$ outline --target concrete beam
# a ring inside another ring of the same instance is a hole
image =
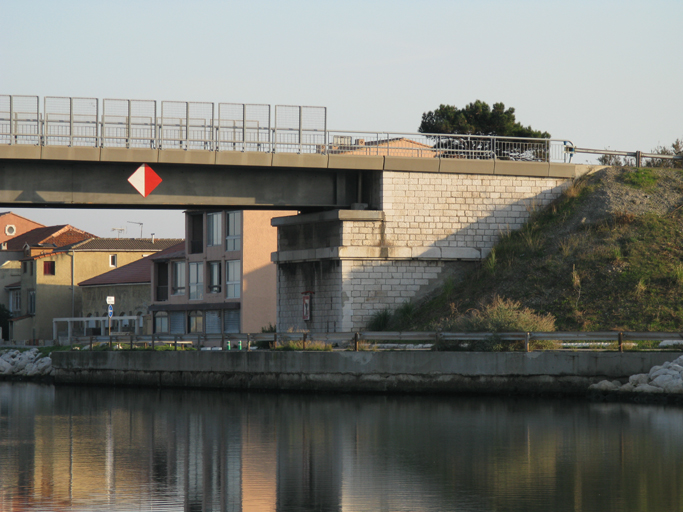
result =
[[[90,206],[132,207],[190,207],[217,206],[295,209],[310,208],[347,208],[358,200],[355,193],[359,173],[352,171],[320,169],[313,171],[301,169],[249,166],[227,166],[156,163],[150,166],[164,180],[147,198],[143,198],[127,181],[140,164],[139,162],[95,162],[64,160],[4,160],[0,161],[0,205]],[[109,158],[117,158],[116,154],[110,154]],[[339,187],[340,182],[346,185]]]

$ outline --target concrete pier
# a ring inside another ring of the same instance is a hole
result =
[[[163,352],[108,351],[104,352],[56,352],[52,354],[55,384],[111,385],[165,387],[216,388],[244,390],[431,393],[552,394],[586,394],[589,385],[604,379],[627,379],[630,375],[646,372],[652,367],[676,358],[680,353],[658,352],[575,352],[553,351],[524,353],[518,352],[485,353],[481,352],[439,352],[423,351],[371,352],[277,352],[270,351],[234,352]]]

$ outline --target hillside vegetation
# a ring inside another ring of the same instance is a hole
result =
[[[561,197],[544,209],[533,211],[529,222],[519,231],[502,233],[499,242],[483,263],[459,281],[446,280],[440,289],[418,303],[405,304],[392,314],[386,312],[377,316],[369,328],[396,330],[482,330],[482,312],[511,310],[522,312],[523,322],[531,321],[565,331],[586,330],[683,331],[683,172],[675,169],[639,169],[611,167],[583,177],[573,182]],[[480,327],[465,329],[469,324]]]

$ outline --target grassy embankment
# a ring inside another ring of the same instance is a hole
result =
[[[375,317],[371,328],[379,330],[480,330],[466,328],[485,316],[485,309],[496,310],[495,303],[521,314],[522,321],[554,321],[555,329],[563,331],[603,331],[612,330],[677,332],[683,330],[683,214],[679,206],[663,214],[648,212],[637,215],[623,211],[609,213],[597,222],[581,222],[582,209],[592,208],[599,199],[597,192],[606,185],[594,177],[583,177],[572,184],[561,197],[544,209],[532,212],[529,222],[516,232],[501,233],[500,240],[483,263],[460,282],[446,280],[440,289],[419,303],[407,303],[392,314],[385,312]],[[664,174],[681,172],[644,169],[622,169],[617,178],[619,185],[656,196],[660,186],[675,187],[683,200],[683,192],[678,181],[666,180]],[[503,317],[511,312],[498,306],[497,314]]]

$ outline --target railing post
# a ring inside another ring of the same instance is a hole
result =
[[[10,94],[10,102],[9,123],[10,145],[15,144],[14,135],[16,131],[14,127],[14,97]]]
[[[307,334],[309,333],[305,332],[303,334],[302,348],[305,352],[306,348]]]
[[[91,335],[89,338],[89,350],[92,351],[93,349],[93,338]]]
[[[242,130],[242,140],[243,144],[242,148],[242,152],[246,152],[246,121],[247,117],[246,108],[246,104],[243,104],[243,109]]]
[[[356,332],[354,334],[354,351],[358,352],[359,350],[359,334],[360,333]]]
[[[112,350],[112,337],[110,333],[109,336],[109,349]]]
[[[224,350],[225,350],[226,347],[225,342],[225,333],[221,332],[221,349]]]
[[[70,121],[69,119],[70,125],[70,147],[73,147],[73,119],[74,121],[73,114],[73,97],[69,97],[70,103]]]
[[[178,346],[177,344],[178,340],[178,336],[176,335],[174,335],[174,350],[177,351]]]
[[[530,334],[531,333],[527,332],[525,334],[525,352],[529,352],[530,350],[529,344]]]
[[[152,350],[155,350],[155,346],[154,333],[152,333],[151,338],[151,346]]]
[[[130,350],[133,350],[134,348],[134,337],[131,333],[130,340]]]
[[[251,337],[249,333],[247,333],[247,352],[249,352],[250,351]]]
[[[620,331],[618,334],[618,339],[619,351],[622,352],[623,352],[623,332]]]
[[[302,152],[302,115],[303,107],[299,105],[299,152],[297,153],[301,154]]]

